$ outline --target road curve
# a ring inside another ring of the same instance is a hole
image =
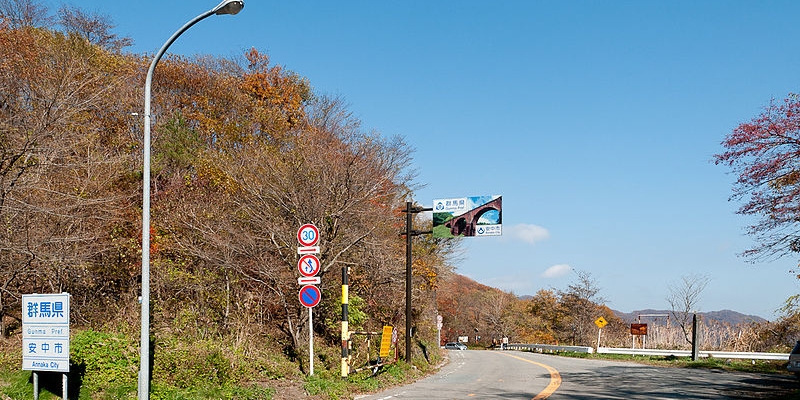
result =
[[[378,394],[355,397],[359,400],[391,400],[414,399],[436,400],[443,399],[544,399],[557,390],[561,383],[559,372],[555,369],[537,361],[518,357],[523,353],[509,352],[479,351],[449,351],[450,362],[437,374],[420,380],[412,384],[387,390]]]
[[[469,351],[449,351],[450,362],[437,374],[420,380],[412,384],[387,390],[378,394],[357,396],[357,400],[450,399],[548,399],[552,400],[581,399],[595,400],[604,399],[771,399],[800,388],[797,379],[790,375],[778,375],[726,372],[717,370],[656,367],[629,362],[569,358],[516,351]]]
[[[506,352],[502,352],[501,354],[526,362],[536,365],[545,369],[550,373],[550,383],[532,399],[535,400],[545,399],[552,395],[560,386],[562,381],[560,374],[556,369],[548,365],[534,361]]]

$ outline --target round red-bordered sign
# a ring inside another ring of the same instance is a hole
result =
[[[299,229],[297,233],[297,238],[299,243],[303,246],[313,246],[317,244],[319,240],[319,230],[315,225],[311,224],[303,224]]]
[[[301,257],[298,262],[298,269],[301,274],[306,277],[312,277],[316,275],[320,270],[321,265],[320,261],[317,256],[312,254],[308,254]]]
[[[301,288],[299,292],[299,299],[302,305],[308,308],[312,308],[319,304],[321,297],[321,293],[319,289],[315,286],[311,285],[306,285]]]

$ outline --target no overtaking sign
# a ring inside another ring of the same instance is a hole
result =
[[[316,276],[320,269],[320,263],[319,258],[312,254],[308,254],[302,256],[298,262],[298,269],[301,274],[306,277],[311,277]]]

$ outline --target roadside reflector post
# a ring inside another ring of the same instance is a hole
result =
[[[348,299],[349,295],[348,282],[348,267],[342,267],[342,296],[341,303],[342,309],[341,332],[341,376],[346,378],[349,372],[348,357],[349,338],[348,327]]]

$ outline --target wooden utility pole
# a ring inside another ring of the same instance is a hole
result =
[[[424,234],[431,234],[433,231],[413,231],[413,214],[426,211],[432,211],[433,208],[413,207],[411,202],[407,202],[405,210],[402,211],[406,213],[406,230],[402,234],[406,236],[406,308],[406,331],[405,329],[406,339],[405,358],[406,362],[411,363],[412,333],[412,254],[412,237]]]

